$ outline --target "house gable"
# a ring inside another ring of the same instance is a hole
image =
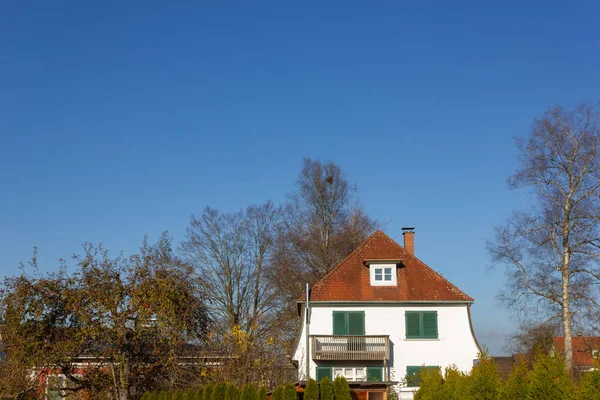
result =
[[[412,302],[423,301],[473,302],[472,298],[468,296],[381,231],[377,231],[364,242],[320,281],[314,285],[311,291],[311,302],[350,301],[408,301]],[[368,261],[374,260],[401,260],[396,271],[396,286],[372,286]]]

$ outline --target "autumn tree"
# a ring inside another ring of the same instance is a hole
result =
[[[87,390],[94,398],[101,398],[100,393],[111,392],[110,396],[119,400],[128,400],[153,387],[166,377],[171,377],[180,367],[178,360],[186,343],[201,340],[208,324],[202,291],[194,278],[193,269],[172,254],[170,238],[165,234],[154,245],[144,241],[139,253],[128,257],[123,256],[111,257],[103,246],[84,245],[84,255],[75,256],[77,267],[74,273],[69,274],[63,262],[58,271],[46,274],[39,272],[36,253],[31,261],[32,273],[23,272],[20,276],[4,279],[1,308],[5,323],[4,340],[9,363],[38,372],[57,371],[68,379],[72,391]],[[92,361],[81,371],[78,366],[82,355]]]
[[[509,180],[509,184],[512,188],[529,190],[536,202],[529,210],[514,212],[505,225],[497,228],[495,239],[487,245],[494,263],[507,265],[508,288],[500,295],[503,302],[514,309],[526,311],[524,315],[544,315],[548,319],[559,318],[565,339],[564,353],[566,369],[571,369],[573,357],[572,343],[573,323],[585,324],[593,312],[597,312],[597,291],[600,275],[597,259],[600,243],[600,161],[598,151],[600,132],[598,125],[598,115],[593,106],[584,103],[572,109],[557,106],[550,109],[539,119],[534,120],[530,135],[516,141],[519,154],[519,168]]]

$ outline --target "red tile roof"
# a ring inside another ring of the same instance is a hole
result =
[[[573,365],[580,367],[587,367],[595,365],[599,362],[592,357],[592,350],[600,350],[600,337],[593,337],[575,336],[572,338],[573,356]],[[553,339],[555,348],[561,353],[564,352],[564,337],[554,337]]]
[[[381,231],[377,231],[364,242],[320,281],[313,286],[311,293],[311,301],[472,301],[474,300],[460,290],[413,255],[409,254],[405,249]],[[397,271],[397,286],[391,287],[371,286],[370,281],[369,267],[364,264],[364,260],[403,260]]]

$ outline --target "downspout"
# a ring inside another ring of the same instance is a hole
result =
[[[306,382],[310,377],[310,344],[309,340],[310,336],[309,331],[309,326],[310,324],[309,319],[310,315],[309,310],[309,285],[307,281],[306,286],[306,292],[305,315],[305,319],[306,325],[305,329],[306,335],[306,364],[305,362],[306,368]]]

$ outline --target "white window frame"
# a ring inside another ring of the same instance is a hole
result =
[[[370,271],[370,276],[371,286],[397,286],[397,264],[392,264],[374,263],[369,265]],[[391,278],[387,281],[386,278]],[[386,273],[388,270],[390,273]],[[381,278],[379,280],[376,278]]]
[[[366,381],[366,367],[361,367],[339,366],[333,366],[332,371],[333,379],[338,376],[343,376],[349,382],[357,382]],[[361,377],[357,376],[357,371],[363,372]]]

